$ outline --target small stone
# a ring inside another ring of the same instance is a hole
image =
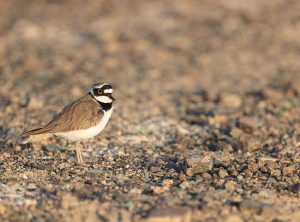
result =
[[[151,186],[151,188],[155,194],[161,194],[165,192],[165,189],[163,187],[159,186]]]
[[[221,95],[221,100],[223,104],[227,107],[234,108],[239,108],[241,106],[242,102],[242,100],[240,96],[236,94],[229,94],[225,93]]]
[[[300,155],[295,155],[297,156],[293,156],[292,159],[294,163],[300,163]],[[300,148],[300,143],[299,146]]]
[[[64,209],[69,209],[77,205],[78,203],[78,199],[74,196],[71,195],[71,194],[67,194],[63,196],[62,199],[61,207]]]
[[[242,182],[244,179],[245,178],[241,175],[238,175],[237,178],[238,181]]]
[[[39,99],[35,97],[30,97],[28,105],[28,109],[31,110],[36,110],[41,108],[45,105],[44,104],[42,99]]]
[[[258,167],[259,169],[265,166],[265,161],[261,159],[259,159],[258,162]]]
[[[165,179],[165,181],[164,179],[162,183],[163,187],[168,189],[173,185],[174,181],[170,179]]]
[[[268,160],[266,161],[265,162],[266,167],[270,170],[275,169],[280,169],[281,167],[281,165],[273,161]]]
[[[248,176],[248,178],[253,176],[253,171],[252,171],[248,169],[247,168],[244,172],[246,176],[247,178]]]
[[[266,165],[272,164],[271,163],[271,162],[275,163],[276,161],[276,159],[271,157],[261,157],[258,161],[258,167],[261,168],[265,166]]]
[[[259,214],[262,219],[262,221],[272,221],[272,220],[277,214],[277,212],[275,208],[271,205],[260,202],[256,200],[244,200],[240,203],[239,208],[239,209],[241,213],[243,216],[252,217]],[[270,192],[269,195],[271,195],[273,196]]]
[[[248,216],[260,214],[262,211],[262,204],[260,202],[249,200],[243,200],[240,204],[239,209],[241,213],[242,214]]]
[[[233,127],[230,132],[230,134],[234,139],[238,139],[240,136],[240,135],[244,133],[242,130],[236,127]]]
[[[273,184],[274,184],[278,181],[273,177],[271,175],[268,179],[268,183]]]
[[[282,171],[284,175],[290,175],[294,173],[295,169],[293,166],[288,166],[290,167],[284,167]]]
[[[0,215],[3,215],[6,211],[6,207],[2,204],[0,204]]]
[[[253,172],[257,172],[258,170],[258,164],[253,161],[250,161],[248,165],[248,169]]]
[[[228,121],[228,116],[224,115],[216,115],[208,118],[209,122],[211,125],[215,125],[216,127],[220,127],[222,125],[226,124]]]
[[[248,133],[252,134],[256,129],[257,131],[258,125],[257,120],[256,122],[253,118],[244,116],[245,117],[240,117],[238,120],[238,127],[245,132]]]
[[[181,183],[180,186],[183,190],[185,189],[189,189],[191,186],[191,182],[187,181],[185,181]]]
[[[31,183],[27,185],[27,190],[32,191],[37,189],[37,188],[36,184],[32,183]]]
[[[22,149],[23,148],[19,145],[16,145],[15,147],[15,151],[21,151]]]
[[[283,96],[284,96],[281,92],[270,88],[266,88],[265,90],[264,88],[264,93],[266,97],[272,101],[277,102],[281,100],[282,100]]]
[[[277,177],[277,178],[281,176],[281,171],[278,169],[272,169],[271,171],[271,175]]]
[[[25,174],[23,174],[22,178],[24,179],[28,179],[27,175]]]
[[[255,151],[261,148],[262,146],[262,145],[259,139],[255,138],[256,137],[251,136],[248,134],[242,133],[244,134],[241,134],[238,140],[237,146],[238,150],[247,151]]]
[[[232,166],[231,166],[227,168],[227,171],[231,176],[236,177],[238,175],[238,171]]]
[[[155,173],[159,171],[160,171],[160,167],[152,166],[150,169],[151,172]]]
[[[248,164],[246,163],[241,164],[238,168],[238,172],[241,172],[239,173],[246,171],[244,170],[248,169]]]
[[[230,164],[231,158],[231,157],[228,151],[226,150],[223,151],[215,152],[213,156],[214,158],[214,163],[220,163],[225,166],[228,166],[229,162]]]
[[[231,145],[231,144],[228,143],[224,141],[219,141],[217,147],[218,145],[218,150],[227,151],[231,152],[232,150],[233,152],[233,149]]]
[[[153,211],[155,212],[150,213],[149,217],[141,221],[144,222],[191,222],[192,220],[192,213],[190,209],[185,207],[176,207],[172,208],[160,209]]]
[[[287,187],[289,191],[295,193],[296,194],[300,194],[300,183],[298,183],[290,185]]]
[[[10,158],[10,153],[6,152],[3,152],[1,155],[1,159],[5,160],[6,159]]]
[[[218,173],[219,177],[222,178],[226,178],[224,177],[228,176],[228,174],[226,170],[222,168],[221,168]]]
[[[209,156],[207,153],[207,155],[199,156],[192,156],[186,159],[187,167],[186,173],[188,176],[192,176],[197,174],[206,172],[212,169],[213,165],[213,159],[210,154]]]
[[[225,187],[226,190],[231,190],[231,191],[236,189],[237,183],[234,181],[230,180],[226,182]]]
[[[202,178],[205,179],[211,179],[212,177],[209,173],[205,172],[203,173],[202,174]]]
[[[124,156],[126,152],[125,151],[123,147],[120,147],[117,151],[117,155],[120,156]]]
[[[142,190],[137,188],[134,188],[130,190],[130,194],[139,195],[142,193]]]
[[[229,215],[225,220],[225,222],[244,222],[244,220],[238,215]]]

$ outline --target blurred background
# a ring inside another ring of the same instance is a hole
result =
[[[181,93],[204,91],[213,97],[224,92],[239,94],[245,92],[258,91],[268,86],[287,85],[299,78],[298,48],[300,43],[298,13],[299,5],[297,1],[258,1],[254,0],[244,1],[232,0],[202,1],[194,0],[182,1],[178,0],[172,1],[89,1],[27,1],[0,1],[0,39],[1,96],[5,98],[13,93],[15,98],[24,99],[31,96],[42,103],[46,101],[48,105],[64,104],[86,92],[93,83],[99,81],[111,82],[117,89],[117,98],[119,98],[120,110],[132,102],[136,111],[143,111],[142,115],[146,115],[149,110],[159,107],[158,114],[177,112],[173,99]],[[155,114],[151,112],[147,117]],[[172,101],[168,100],[169,95]]]
[[[260,215],[263,221],[280,214],[283,219],[298,218],[299,202],[293,195],[299,195],[299,162],[300,118],[299,114],[300,76],[300,2],[296,0],[153,0],[149,1],[135,0],[21,0],[2,0],[0,5],[0,128],[1,162],[0,166],[2,195],[4,202],[0,203],[0,217],[30,220],[36,216],[37,221],[44,219],[50,220],[85,218],[87,214],[91,216],[88,221],[97,221],[98,217],[118,221],[109,213],[114,209],[123,218],[145,218],[157,208],[182,205],[188,208],[161,213],[168,216],[179,212],[179,217],[199,219],[212,218],[216,221],[222,221],[217,214],[231,221],[240,221]],[[111,83],[115,89],[116,104],[112,120],[105,131],[87,145],[85,156],[95,161],[93,168],[80,169],[70,159],[73,151],[55,147],[57,140],[44,141],[40,144],[19,141],[19,132],[46,123],[67,104],[88,92],[91,85],[98,81]],[[210,167],[203,171],[193,167],[193,162],[202,161],[203,154]],[[283,165],[266,168],[259,160],[279,163],[284,156]],[[272,199],[269,209],[263,202],[267,195]],[[286,191],[283,201],[276,194],[282,190]],[[213,163],[209,156],[215,160],[221,152],[223,158]],[[242,142],[239,136],[243,133],[248,134]],[[265,192],[259,196],[251,195],[261,191]],[[254,202],[242,202],[247,198]],[[290,200],[295,203],[286,205]],[[226,187],[228,181],[233,184]]]

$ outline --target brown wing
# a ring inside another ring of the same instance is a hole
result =
[[[64,108],[58,115],[58,116],[51,121],[46,125],[44,127],[25,132],[21,135],[32,135],[44,133],[66,132],[69,131],[84,129],[97,125],[101,119],[103,115],[103,111],[101,107],[95,99],[89,94],[88,94],[75,101]]]

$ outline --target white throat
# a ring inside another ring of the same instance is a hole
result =
[[[107,96],[95,96],[95,97],[97,100],[98,101],[102,103],[112,103],[113,100]]]

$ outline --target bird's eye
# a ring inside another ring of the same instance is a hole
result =
[[[103,94],[104,90],[103,92],[103,89],[97,89],[97,90],[99,94]]]

